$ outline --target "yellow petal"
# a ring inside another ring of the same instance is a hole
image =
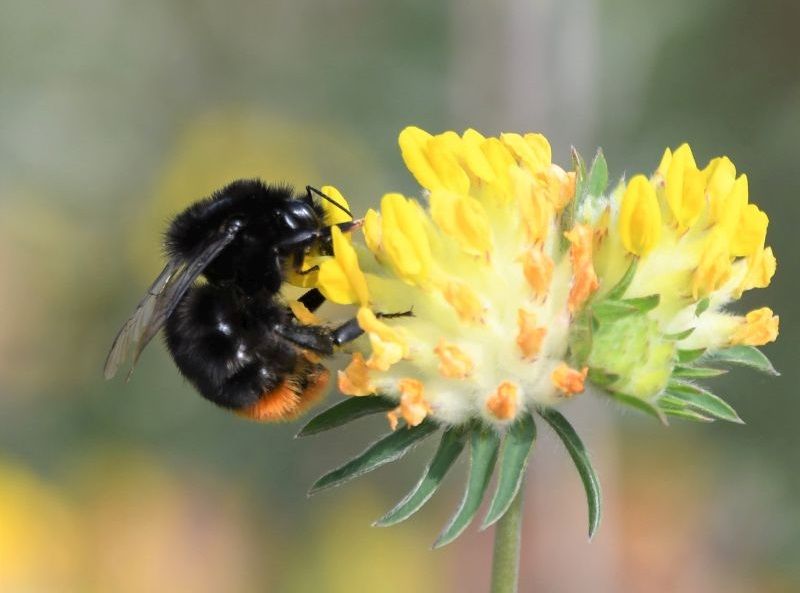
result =
[[[514,133],[503,133],[500,137],[501,141],[505,144],[516,157],[518,162],[534,174],[544,170],[550,165],[550,149],[549,144],[543,136],[536,134],[528,134],[530,142],[520,134]]]
[[[692,295],[695,300],[706,296],[721,287],[730,277],[732,270],[729,242],[721,230],[715,229],[710,232],[702,251],[698,265],[694,272],[692,282]]]
[[[481,147],[486,138],[473,129],[469,129],[464,132],[462,139],[462,157],[466,166],[468,171],[476,178],[482,181],[490,183],[495,180],[495,172]]]
[[[735,330],[730,339],[730,343],[735,345],[740,344],[755,346],[761,346],[776,340],[779,332],[779,317],[774,315],[772,310],[768,307],[765,307],[749,312],[745,317],[742,324]]]
[[[401,393],[400,404],[395,410],[387,414],[392,430],[397,428],[398,415],[402,417],[409,427],[419,426],[431,410],[430,406],[424,396],[424,385],[420,381],[415,379],[405,378],[398,381],[398,389]]]
[[[637,175],[628,183],[622,199],[619,218],[619,231],[622,242],[626,250],[638,256],[646,255],[658,244],[661,234],[661,212],[655,190],[648,179],[643,175]]]
[[[775,273],[777,263],[771,247],[760,250],[747,258],[747,272],[736,292],[737,299],[745,291],[754,288],[764,288],[770,285],[771,280]]]
[[[565,236],[571,244],[570,249],[570,259],[573,270],[573,282],[568,297],[568,308],[571,314],[578,311],[599,287],[599,281],[593,266],[592,254],[593,248],[593,229],[587,224],[578,224],[570,231],[564,232]]]
[[[428,159],[427,150],[428,142],[432,139],[432,135],[415,126],[409,126],[402,130],[398,139],[402,157],[408,169],[416,179],[421,186],[430,190],[438,188],[442,186],[437,173]]]
[[[538,318],[536,314],[519,308],[518,313],[518,325],[517,344],[525,359],[534,359],[540,352],[542,343],[547,333],[547,328],[538,325]]]
[[[682,144],[672,156],[666,177],[666,198],[670,209],[677,223],[679,232],[683,232],[694,224],[699,217],[705,204],[705,174],[697,168],[692,152],[688,144]]]
[[[728,157],[723,156],[711,160],[705,170],[708,180],[706,191],[709,207],[709,222],[713,224],[719,221],[722,217],[726,209],[726,204],[736,177],[736,168]]]
[[[370,370],[366,363],[363,356],[360,352],[356,352],[353,356],[351,361],[345,369],[346,370],[338,372],[338,387],[340,392],[346,395],[353,396],[367,396],[375,393],[376,389],[370,380]]]
[[[370,357],[366,362],[366,366],[373,370],[385,371],[408,355],[409,349],[408,342],[400,331],[379,320],[375,314],[367,307],[361,307],[357,314],[357,320],[361,328],[368,334],[372,351]]]
[[[541,246],[537,246],[526,251],[522,258],[523,272],[526,279],[534,294],[538,299],[547,296],[552,278],[554,266],[553,260],[546,254]]]
[[[534,191],[540,192],[550,203],[556,211],[560,211],[570,202],[574,195],[575,189],[575,176],[574,172],[568,173],[557,165],[552,164],[544,170],[540,172],[535,176],[536,182],[534,186]]]
[[[554,386],[566,396],[571,396],[584,391],[584,386],[588,371],[588,366],[579,371],[571,368],[566,363],[561,362],[551,373],[551,379]]]
[[[658,166],[656,171],[656,175],[660,184],[666,183],[665,182],[667,175],[672,159],[673,154],[670,148],[666,148],[661,160]]]
[[[728,192],[723,198],[719,198],[715,204],[710,202],[710,218],[712,222],[716,222],[723,230],[730,240],[734,242],[735,236],[738,232],[738,227],[747,208],[748,194],[748,181],[746,175],[742,175],[732,183]],[[716,206],[716,212],[713,210]]]
[[[442,338],[434,349],[434,351],[439,359],[439,364],[438,369],[440,374],[446,378],[459,379],[463,379],[469,377],[472,373],[474,369],[474,364],[471,358],[462,350],[457,345],[447,342]]]
[[[476,294],[469,286],[457,281],[452,281],[446,284],[442,293],[446,300],[453,308],[462,322],[473,324],[482,324],[484,321],[484,316],[485,308]]]
[[[494,173],[494,181],[492,186],[495,191],[495,197],[502,202],[512,201],[513,197],[512,191],[513,187],[511,176],[511,169],[516,166],[516,161],[510,152],[502,142],[496,138],[487,138],[483,143],[481,148]]]
[[[532,243],[545,242],[554,214],[554,207],[539,185],[534,183],[532,178],[520,169],[513,174],[518,200],[520,217],[527,240]]]
[[[748,204],[743,208],[737,229],[733,234],[730,245],[731,255],[738,257],[751,255],[759,250],[763,249],[768,225],[768,218],[766,214],[753,204]]]
[[[498,420],[505,421],[512,420],[516,415],[519,408],[520,394],[519,386],[507,380],[500,383],[496,389],[492,392],[486,401],[486,407],[489,413]]]
[[[332,236],[334,257],[325,259],[320,265],[318,276],[318,287],[325,297],[335,303],[344,304],[358,303],[363,305],[368,302],[369,296],[365,277],[359,266],[357,255],[351,243],[344,235],[338,227],[332,227]]]
[[[486,212],[481,203],[473,197],[443,190],[430,193],[430,207],[431,217],[443,233],[455,239],[463,250],[472,255],[488,255],[491,249],[492,238]]]
[[[320,202],[325,213],[325,220],[326,224],[331,225],[339,224],[345,222],[351,221],[353,218],[340,208],[328,201],[320,198]],[[320,190],[322,193],[348,211],[351,211],[347,201],[335,186],[325,185]]]
[[[381,201],[382,241],[383,249],[398,275],[408,283],[418,283],[427,279],[432,265],[431,251],[426,229],[428,225],[416,203],[399,194],[386,194]]]
[[[381,251],[381,219],[379,214],[373,209],[369,209],[365,215],[362,230],[365,242],[369,250],[375,255],[379,255]]]

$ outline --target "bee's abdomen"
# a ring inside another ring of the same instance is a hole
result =
[[[278,304],[260,305],[258,316],[252,315],[247,307],[243,307],[231,289],[207,284],[191,288],[166,323],[165,331],[167,347],[180,371],[205,398],[223,407],[238,410],[254,405],[264,394],[277,389],[296,367],[299,352],[278,340],[270,329],[272,323],[271,314],[282,315]]]

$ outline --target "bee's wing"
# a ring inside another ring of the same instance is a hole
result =
[[[124,324],[116,336],[106,359],[104,367],[104,375],[106,379],[113,378],[122,363],[132,354],[131,368],[128,374],[130,376],[141,352],[153,337],[157,334],[189,288],[218,253],[235,238],[236,230],[223,231],[194,256],[188,260],[171,259],[150,287],[132,315]]]

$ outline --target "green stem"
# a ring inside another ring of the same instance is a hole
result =
[[[491,593],[516,593],[518,586],[519,564],[521,538],[523,489],[521,486],[514,499],[506,512],[496,524],[492,570]]]

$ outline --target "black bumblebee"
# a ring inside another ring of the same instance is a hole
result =
[[[208,401],[246,416],[261,420],[291,419],[321,396],[330,374],[320,363],[320,357],[333,354],[335,347],[358,337],[362,332],[354,318],[336,328],[301,324],[278,295],[287,274],[292,270],[304,274],[314,269],[301,270],[305,256],[311,251],[331,254],[331,228],[320,199],[327,200],[350,215],[344,207],[310,186],[299,197],[287,186],[265,184],[258,180],[238,180],[189,207],[172,220],[164,238],[168,262],[116,336],[103,369],[106,378],[113,377],[124,360],[132,355],[131,371],[143,349],[163,326],[167,346],[179,370]],[[321,293],[313,288],[298,300],[312,312],[325,301]],[[344,233],[358,226],[359,221],[336,224]]]

